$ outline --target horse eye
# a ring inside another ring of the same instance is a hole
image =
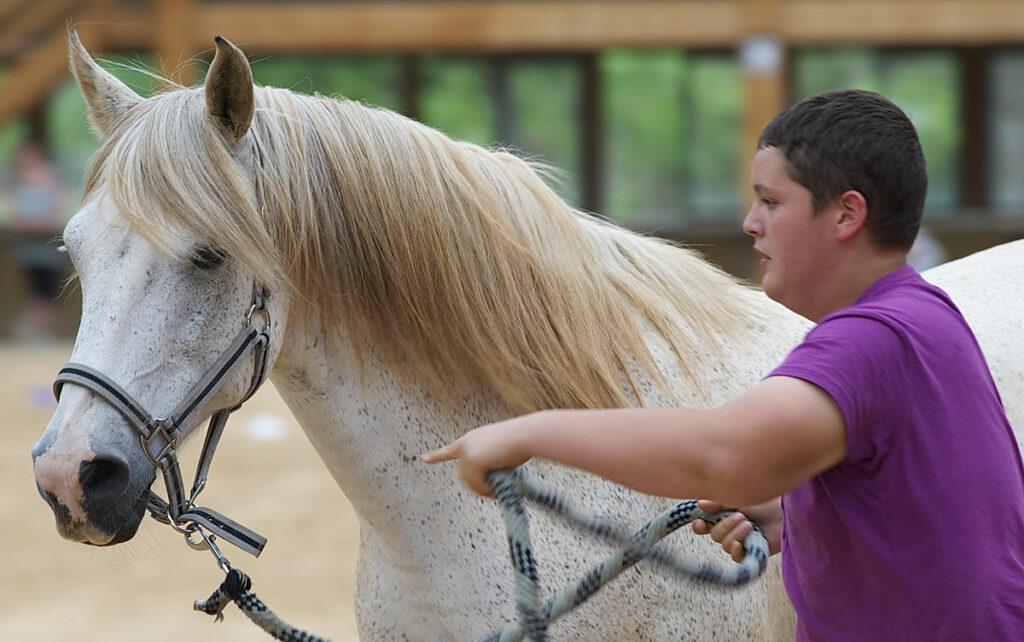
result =
[[[221,265],[226,255],[224,252],[218,249],[204,246],[197,250],[191,259],[192,264],[197,268],[204,271],[210,271]]]

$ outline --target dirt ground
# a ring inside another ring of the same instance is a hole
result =
[[[33,347],[0,344],[0,406],[3,440],[0,452],[0,640],[7,642],[65,641],[88,642],[207,640],[259,641],[271,639],[230,604],[221,623],[192,609],[193,600],[206,598],[224,578],[211,553],[192,551],[177,533],[147,517],[133,541],[105,549],[67,542],[57,535],[50,510],[36,493],[30,458],[30,446],[39,438],[52,412],[50,381],[70,355],[70,343]],[[218,452],[202,502],[268,537],[269,543],[258,560],[225,543],[224,549],[232,564],[252,576],[254,592],[285,620],[310,632],[340,642],[357,640],[352,604],[358,528],[351,508],[272,387],[266,386],[232,418]],[[184,447],[180,457],[189,484],[201,439]]]

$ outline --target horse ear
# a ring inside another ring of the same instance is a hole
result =
[[[75,30],[69,30],[69,53],[71,70],[86,101],[90,122],[101,137],[107,135],[114,125],[129,108],[143,100],[139,95],[96,63],[81,43]]]
[[[221,127],[236,143],[248,132],[254,112],[254,100],[253,79],[250,66],[243,52],[223,37],[216,36],[216,52],[205,81],[205,98],[208,112]]]

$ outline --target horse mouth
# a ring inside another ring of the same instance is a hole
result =
[[[150,492],[147,487],[140,495],[126,517],[116,529],[109,541],[100,545],[112,545],[128,541],[136,534],[146,513],[146,509],[148,502]]]
[[[92,546],[110,546],[128,541],[136,534],[145,515],[149,496],[149,491],[147,487],[130,507],[123,511],[109,511],[97,516],[89,515],[85,521],[72,517],[70,510],[51,493],[40,491],[44,498],[53,510],[58,534],[68,540]]]

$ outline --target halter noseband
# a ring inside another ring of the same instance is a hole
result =
[[[86,388],[99,396],[120,412],[139,435],[144,454],[163,474],[168,496],[166,501],[150,490],[147,507],[154,518],[170,525],[183,534],[192,548],[212,550],[222,568],[230,565],[213,542],[216,534],[256,557],[266,544],[266,538],[212,510],[196,506],[196,499],[205,486],[213,456],[224,430],[229,415],[253,395],[266,378],[271,323],[266,304],[269,295],[264,287],[254,285],[252,302],[245,319],[245,325],[217,361],[190,390],[175,410],[164,418],[157,418],[147,411],[122,387],[100,372],[82,364],[68,363],[59,372],[54,383],[54,394],[58,400],[64,383],[72,383]],[[193,413],[210,399],[251,351],[254,355],[255,363],[249,388],[240,401],[232,407],[217,411],[211,417],[192,488],[186,497],[176,453],[177,441]],[[265,320],[262,330],[253,326],[253,317],[258,311]],[[202,539],[194,541],[192,537],[197,531]]]

